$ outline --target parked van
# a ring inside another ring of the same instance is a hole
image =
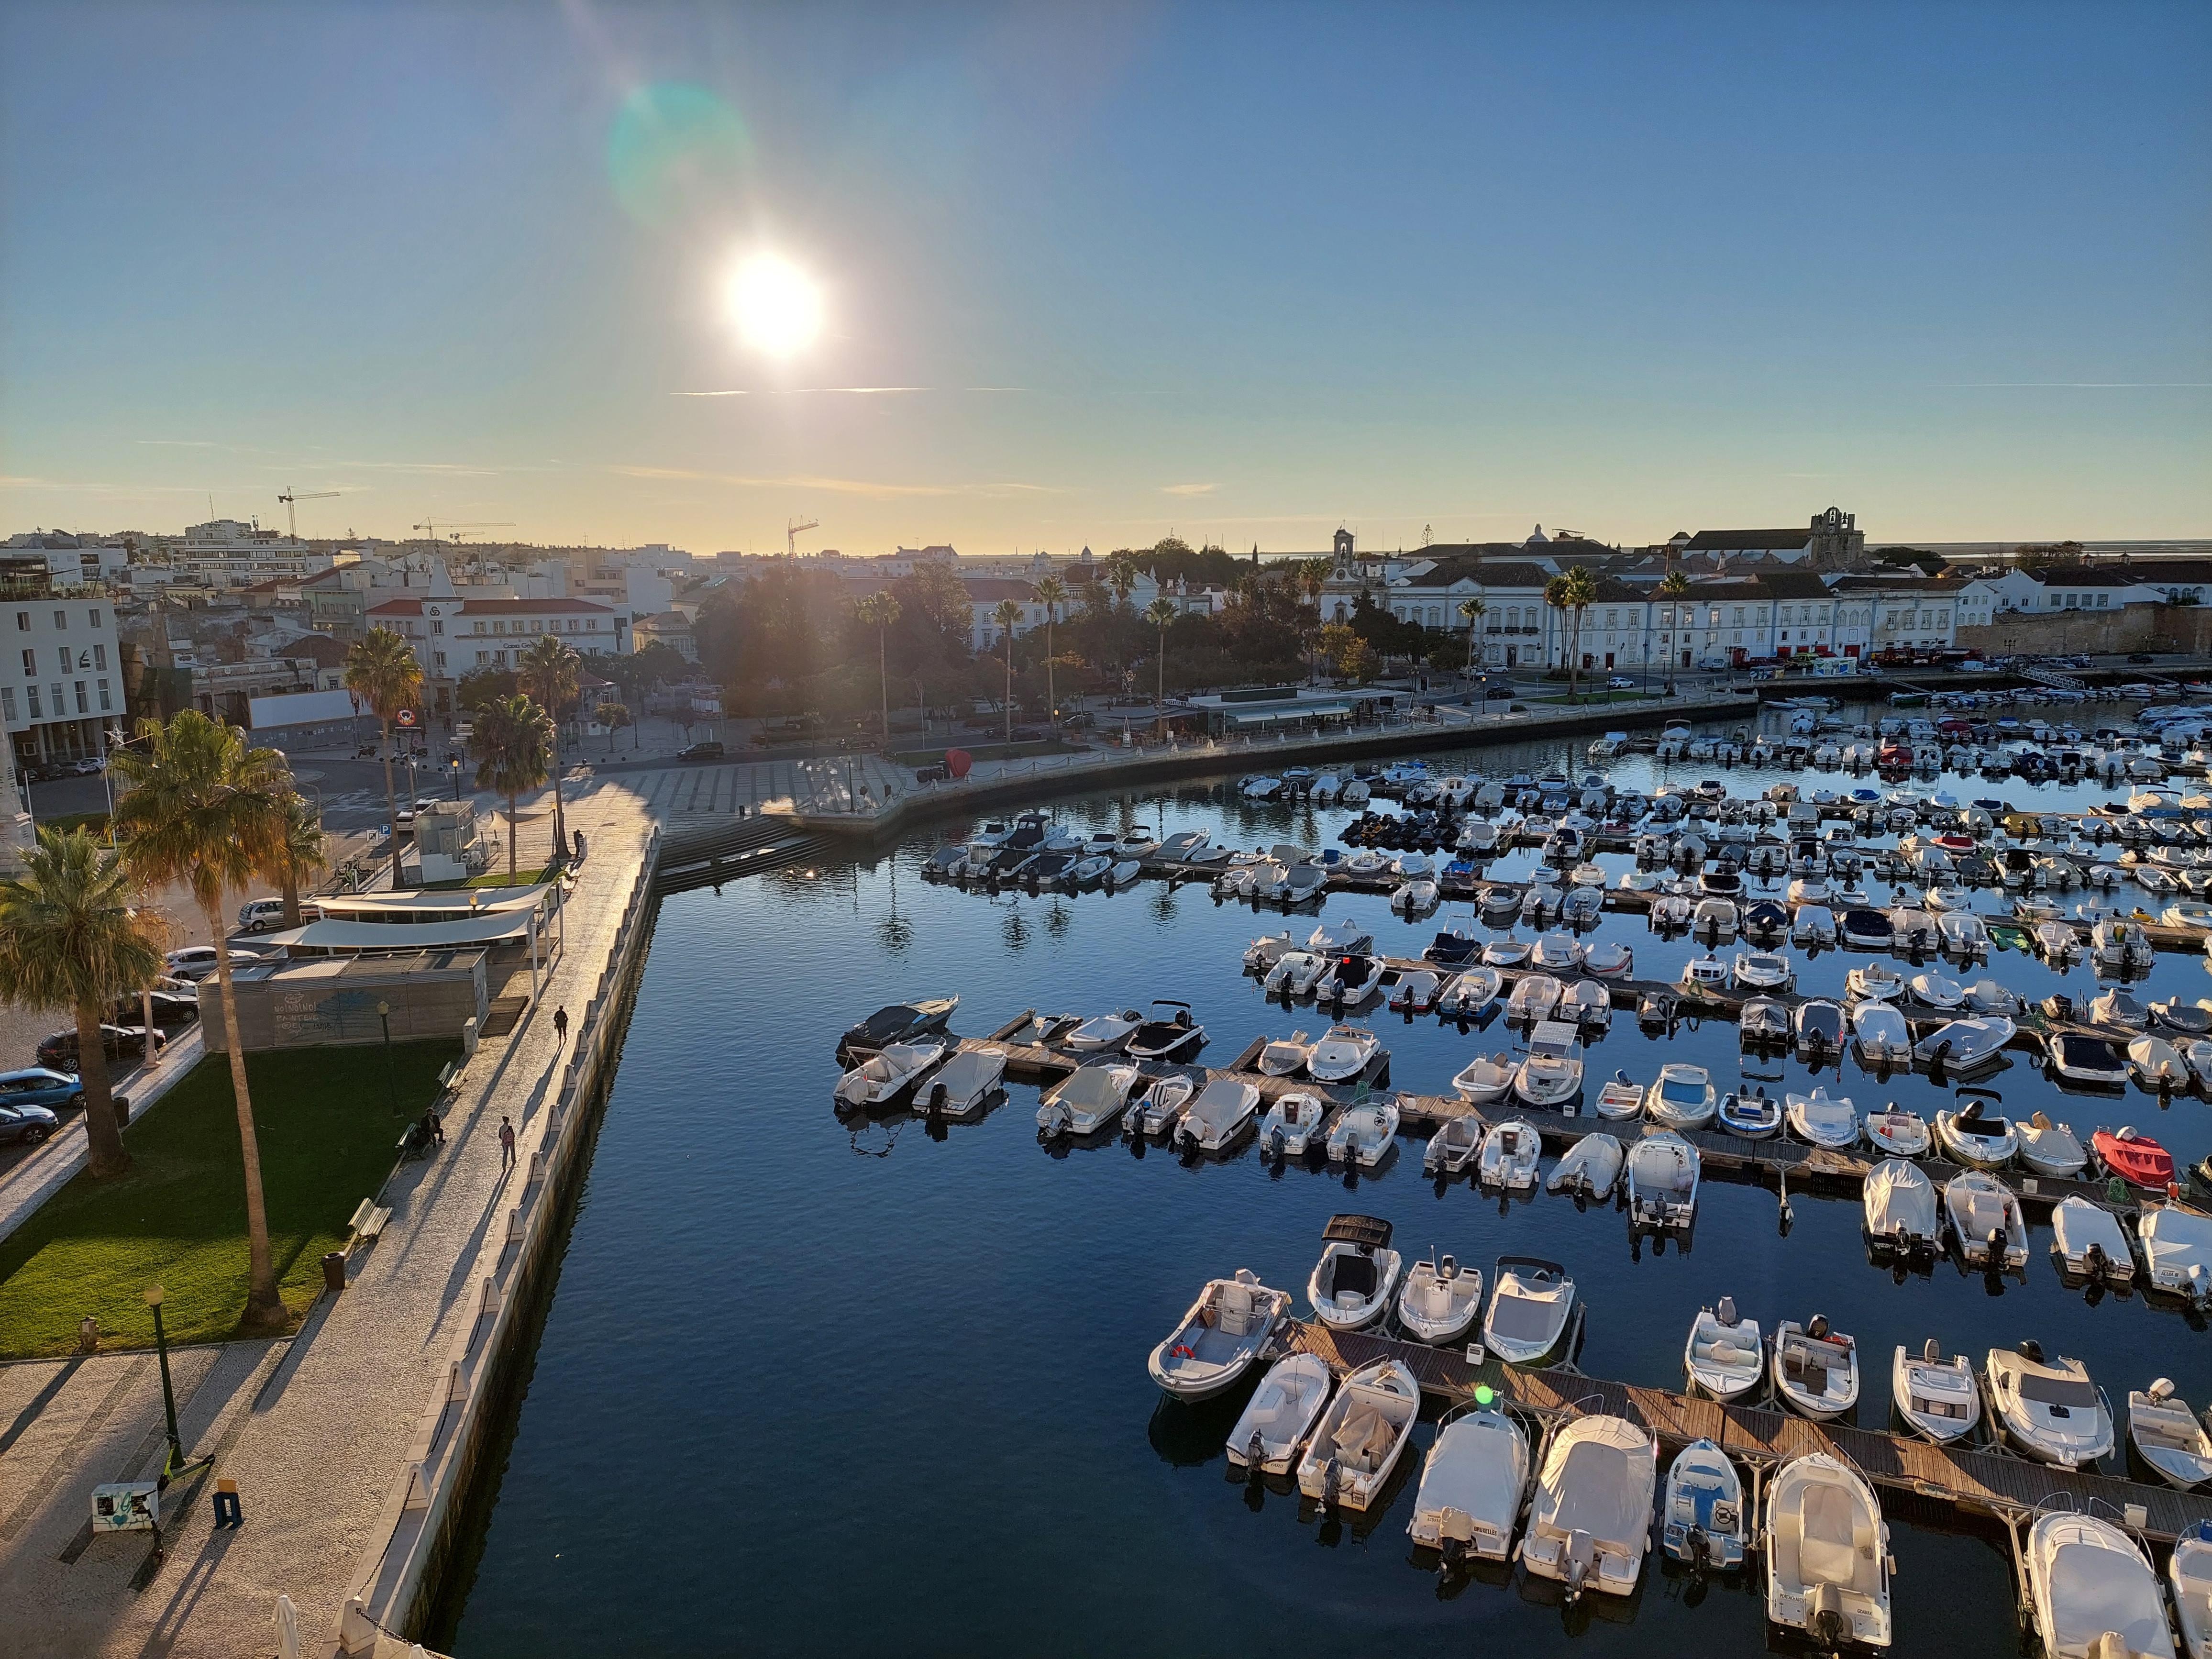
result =
[[[280,928],[283,924],[283,904],[281,897],[266,897],[251,900],[241,906],[238,913],[238,924],[243,931],[256,933]],[[318,905],[303,899],[299,906],[302,922],[320,920],[321,913]]]

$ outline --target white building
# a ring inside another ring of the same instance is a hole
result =
[[[305,577],[331,568],[337,561],[333,553],[314,550],[307,543],[252,523],[220,519],[187,527],[183,542],[173,550],[171,563],[209,587],[240,587],[278,577]]]
[[[105,544],[60,532],[34,532],[11,536],[4,545],[9,551],[31,550],[43,553],[54,583],[65,586],[100,586],[125,578],[130,565],[130,549],[119,544]]]
[[[0,562],[0,632],[8,642],[0,651],[0,723],[4,723],[17,763],[25,768],[56,759],[96,757],[105,753],[105,728],[122,723],[126,713],[113,611],[105,598],[80,589],[56,592],[41,551],[27,551]]]
[[[627,655],[633,650],[630,614],[625,611],[577,599],[497,599],[460,596],[449,583],[436,583],[419,597],[392,598],[368,608],[368,625],[389,629],[407,641],[422,670],[437,708],[446,710],[461,677],[479,669],[514,667],[520,655],[538,638],[552,634],[566,639],[580,653]]]

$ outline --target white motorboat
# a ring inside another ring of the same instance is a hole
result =
[[[2148,1283],[2151,1290],[2186,1299],[2198,1308],[2212,1301],[2212,1218],[2171,1205],[2146,1208],[2138,1224]]]
[[[2053,1207],[2051,1252],[2063,1273],[2077,1279],[2099,1280],[2122,1286],[2133,1283],[2135,1261],[2126,1235],[2112,1212],[2079,1195],[2069,1195]]]
[[[885,1104],[920,1082],[952,1052],[952,1044],[940,1036],[912,1042],[894,1042],[880,1049],[841,1077],[834,1092],[837,1103],[851,1109]]]
[[[1398,1300],[1398,1321],[1402,1328],[1420,1342],[1447,1346],[1460,1341],[1474,1322],[1481,1306],[1483,1279],[1478,1269],[1462,1269],[1453,1256],[1445,1254],[1436,1260],[1418,1261],[1407,1273]]]
[[[1620,942],[1604,941],[1589,945],[1583,965],[1586,972],[1601,979],[1613,980],[1626,978],[1634,972],[1634,956],[1632,947]]]
[[[1218,1153],[1234,1143],[1255,1118],[1261,1098],[1259,1085],[1247,1079],[1217,1073],[1207,1081],[1176,1127],[1173,1141],[1178,1149],[1186,1152]]]
[[[1336,1330],[1357,1330],[1374,1322],[1390,1307],[1402,1267],[1401,1254],[1389,1248],[1392,1229],[1389,1221],[1361,1215],[1341,1214],[1333,1217],[1324,1231],[1324,1249],[1309,1279],[1309,1298],[1322,1322]]]
[[[1701,1310],[1692,1323],[1685,1352],[1686,1373],[1692,1387],[1724,1403],[1745,1398],[1760,1387],[1765,1374],[1765,1352],[1760,1328],[1756,1321],[1741,1316],[1732,1297],[1723,1297],[1716,1307]]]
[[[1505,1363],[1527,1365],[1540,1364],[1565,1340],[1574,1310],[1576,1286],[1559,1263],[1532,1257],[1507,1256],[1499,1258],[1493,1273],[1492,1299],[1484,1318],[1483,1340],[1487,1350]]]
[[[2018,1146],[2017,1155],[2022,1166],[2039,1176],[2054,1178],[2069,1178],[2079,1175],[2087,1164],[2089,1153],[2067,1125],[2052,1121],[2045,1112],[2038,1111],[2029,1124],[2014,1126]]]
[[[1617,1121],[1640,1116],[1646,1089],[1629,1079],[1624,1072],[1618,1071],[1601,1089],[1595,1109],[1599,1118]]]
[[[1772,1349],[1771,1370],[1775,1389],[1790,1408],[1818,1420],[1831,1420],[1848,1412],[1856,1404],[1859,1391],[1859,1366],[1856,1344],[1850,1336],[1832,1331],[1825,1316],[1817,1314],[1803,1326],[1788,1319],[1778,1323]]]
[[[2189,1089],[2191,1081],[2190,1068],[2174,1045],[2160,1036],[2144,1036],[2130,1042],[2126,1051],[2130,1071],[2139,1085],[2154,1093]]]
[[[1696,902],[1690,922],[1693,932],[1716,939],[1732,939],[1738,930],[1739,915],[1738,907],[1731,898],[1708,896]]]
[[[1408,1533],[1416,1547],[1437,1550],[1444,1555],[1504,1563],[1509,1560],[1521,1509],[1528,1487],[1532,1457],[1527,1433],[1515,1419],[1497,1410],[1475,1410],[1454,1416],[1441,1425],[1426,1457]]]
[[[1771,1046],[1786,1046],[1790,1040],[1792,1021],[1790,1006],[1775,998],[1753,997],[1742,1002],[1738,1015],[1741,1043],[1747,1048],[1763,1048]]]
[[[1479,1018],[1494,1005],[1503,987],[1503,976],[1493,968],[1480,964],[1462,970],[1447,983],[1437,998],[1437,1011],[1443,1018],[1467,1020]]]
[[[2175,1647],[2158,1577],[2141,1547],[2119,1527],[2092,1514],[2057,1511],[2043,1514],[2029,1530],[2025,1552],[2028,1595],[2043,1651],[2051,1659],[2175,1659]]]
[[[1656,1480],[1657,1443],[1650,1431],[1618,1416],[1594,1415],[1576,1419],[1560,1430],[1552,1442],[1539,1474],[1520,1559],[1529,1574],[1565,1583],[1570,1600],[1590,1590],[1626,1596],[1637,1588],[1650,1535]]]
[[[1196,1090],[1196,1083],[1188,1076],[1175,1074],[1155,1079],[1149,1084],[1129,1112],[1128,1120],[1139,1133],[1149,1136],[1164,1135],[1176,1125]]]
[[[1297,948],[1287,930],[1279,934],[1263,935],[1253,940],[1243,953],[1243,963],[1246,972],[1264,975],[1285,954]]]
[[[1876,961],[1853,969],[1846,975],[1846,993],[1856,1001],[1886,1001],[1903,995],[1905,982],[1903,975],[1887,963]]]
[[[1716,1116],[1720,1129],[1741,1138],[1756,1140],[1771,1139],[1779,1133],[1784,1121],[1784,1103],[1767,1097],[1762,1085],[1754,1091],[1741,1089],[1729,1091],[1722,1100]]]
[[[1662,1498],[1662,1546],[1668,1556],[1700,1571],[1730,1571],[1741,1566],[1748,1538],[1749,1518],[1744,1505],[1741,1480],[1730,1460],[1708,1438],[1689,1443],[1670,1466]]]
[[[1568,988],[1557,1012],[1559,1019],[1575,1023],[1582,1030],[1601,1033],[1609,1029],[1613,1011],[1611,990],[1604,981],[1584,977]]]
[[[1305,950],[1327,957],[1367,953],[1374,943],[1372,932],[1348,918],[1340,918],[1334,921],[1317,924],[1304,943]]]
[[[1133,1059],[1158,1060],[1188,1060],[1205,1042],[1205,1028],[1194,1022],[1189,1005],[1170,1000],[1154,1000],[1154,1015],[1143,1020],[1123,1038],[1122,1052]]]
[[[1304,1067],[1313,1047],[1313,1043],[1302,1029],[1287,1038],[1271,1039],[1263,1047],[1256,1062],[1261,1074],[1282,1077],[1292,1076]]]
[[[1310,1091],[1296,1091],[1278,1097],[1262,1118],[1258,1138],[1262,1154],[1279,1158],[1306,1156],[1327,1116],[1328,1106],[1321,1097]]]
[[[1364,1511],[1382,1491],[1410,1440],[1419,1412],[1420,1389],[1410,1370],[1400,1361],[1379,1358],[1350,1373],[1323,1413],[1297,1467],[1300,1492],[1325,1506]]]
[[[1138,1067],[1128,1063],[1093,1063],[1080,1066],[1045,1094],[1036,1117],[1039,1133],[1048,1137],[1070,1136],[1079,1138],[1103,1132],[1121,1117],[1142,1076]]]
[[[1964,1073],[1995,1060],[2016,1032],[2014,1020],[1995,1016],[1951,1020],[1918,1042],[1914,1049],[1914,1060],[1931,1066],[1941,1065],[1949,1072]]]
[[[1282,994],[1292,996],[1302,996],[1314,992],[1319,981],[1333,965],[1332,959],[1310,951],[1299,950],[1286,952],[1266,972],[1262,988],[1270,994]]]
[[[957,1053],[932,1076],[927,1090],[918,1096],[919,1109],[927,1114],[961,1120],[976,1114],[1000,1089],[1007,1061],[1006,1049],[994,1045]]]
[[[1583,1070],[1578,1027],[1566,1022],[1547,1021],[1537,1025],[1529,1036],[1529,1054],[1516,1070],[1513,1085],[1514,1099],[1535,1109],[1562,1111],[1582,1093]]]
[[[1964,909],[1951,909],[1938,917],[1938,925],[1946,951],[1965,963],[1988,952],[1990,943],[1986,925],[1981,917]]]
[[[1481,1186],[1510,1191],[1534,1190],[1542,1144],[1538,1132],[1524,1121],[1514,1119],[1492,1126],[1483,1138],[1477,1166],[1477,1180]]]
[[[1832,911],[1825,906],[1807,904],[1796,907],[1792,918],[1790,933],[1793,943],[1810,946],[1826,946],[1834,945],[1837,938],[1837,927]]]
[[[2018,1149],[2018,1134],[2009,1121],[1986,1112],[1983,1100],[1972,1098],[1962,1109],[1937,1111],[1935,1121],[1936,1138],[1945,1154],[1971,1169],[1998,1170],[2009,1162]]]
[[[1909,1063],[1913,1051],[1908,1024],[1903,1014],[1884,1001],[1861,1001],[1850,1008],[1854,1045],[1863,1060],[1879,1066]]]
[[[1361,1006],[1380,989],[1384,971],[1383,964],[1372,956],[1348,955],[1334,958],[1314,984],[1314,993],[1318,1001],[1331,1006],[1340,1012]]]
[[[2114,1447],[2113,1425],[2108,1402],[2080,1360],[2064,1357],[2047,1360],[2039,1345],[2030,1340],[2015,1350],[1990,1349],[1984,1363],[1985,1382],[1995,1418],[2009,1440],[2027,1455],[2063,1468],[2080,1468],[2109,1455]]]
[[[1814,998],[1797,1006],[1793,1015],[1794,1044],[1800,1056],[1817,1067],[1826,1056],[1840,1055],[1844,1046],[1845,1015],[1843,1006],[1829,999]]]
[[[1517,1068],[1508,1054],[1478,1055],[1457,1073],[1452,1081],[1455,1091],[1474,1105],[1491,1104],[1503,1098],[1512,1085]]]
[[[1758,951],[1736,952],[1732,963],[1731,976],[1735,989],[1753,994],[1787,992],[1795,983],[1794,969],[1786,956],[1776,951]]]
[[[1863,1182],[1863,1224],[1868,1237],[1878,1245],[1904,1255],[1934,1252],[1939,1231],[1937,1194],[1931,1180],[1919,1167],[1899,1158],[1886,1158],[1868,1173]]]
[[[1313,1353],[1301,1352],[1285,1356],[1270,1367],[1228,1437],[1225,1451],[1231,1465],[1265,1474],[1285,1475],[1291,1471],[1309,1434],[1326,1407],[1334,1388],[1334,1376],[1326,1362]]]
[[[1934,971],[1924,971],[1912,976],[1907,983],[1913,1000],[1923,1006],[1943,1012],[1956,1011],[1963,1006],[1965,988],[1956,980]]]
[[[1395,1100],[1347,1108],[1340,1114],[1328,1134],[1326,1144],[1328,1161],[1335,1164],[1353,1164],[1362,1169],[1377,1166],[1392,1149],[1401,1116]]]
[[[2148,1017],[2145,1006],[2132,993],[2123,988],[2114,987],[2092,1000],[2087,1011],[2087,1018],[2092,1024],[2139,1031],[2145,1028]]]
[[[1788,1093],[1785,1097],[1787,1121],[1794,1136],[1813,1146],[1839,1150],[1856,1145],[1861,1131],[1851,1098],[1830,1097],[1824,1086],[1816,1086],[1811,1094]]]
[[[1209,1400],[1232,1387],[1265,1350],[1290,1308],[1290,1294],[1266,1287],[1249,1269],[1239,1269],[1233,1278],[1209,1280],[1183,1320],[1152,1352],[1148,1366],[1154,1382],[1170,1395],[1187,1401]]]
[[[2212,1659],[2212,1522],[2199,1521],[2195,1529],[2177,1540],[2169,1559],[2168,1578],[2189,1659]]]
[[[1702,1160],[1696,1147],[1672,1130],[1660,1129],[1648,1133],[1628,1150],[1626,1162],[1627,1197],[1632,1227],[1655,1230],[1685,1230],[1694,1224]]]
[[[2018,994],[1993,978],[1985,976],[1966,986],[1963,1007],[1975,1015],[2012,1017],[2022,1011],[2023,1000]]]
[[[1098,1053],[1115,1048],[1144,1023],[1144,1016],[1133,1009],[1087,1018],[1061,1040],[1061,1045],[1072,1052]]]
[[[2118,1046],[2106,1039],[2079,1031],[2061,1031],[2050,1041],[2048,1054],[2051,1070],[2066,1082],[2102,1088],[2124,1088],[2130,1079],[2125,1056]]]
[[[2155,948],[2147,933],[2133,921],[2107,915],[2097,921],[2092,927],[2089,949],[2093,958],[2100,968],[2120,970],[2150,968],[2155,959]]]
[[[1567,1193],[1601,1201],[1610,1197],[1624,1167],[1625,1154],[1620,1142],[1610,1133],[1596,1133],[1582,1137],[1559,1159],[1545,1183],[1548,1191]]]
[[[1968,1265],[2002,1271],[2023,1269],[2028,1258],[2027,1229],[2017,1194],[1990,1174],[1970,1169],[1949,1179],[1943,1193],[1945,1214],[1960,1256]]]
[[[1305,1061],[1309,1075],[1320,1082],[1336,1083],[1350,1081],[1364,1073],[1380,1048],[1379,1041],[1370,1030],[1341,1024],[1334,1025],[1315,1043]]]
[[[1680,981],[1686,990],[1694,994],[1708,994],[1719,992],[1726,987],[1729,968],[1713,953],[1708,952],[1705,956],[1692,959],[1686,964]]]
[[[2212,1437],[2168,1378],[2156,1378],[2147,1389],[2129,1393],[2130,1437],[2136,1454],[2168,1484],[2181,1490],[2191,1490],[2212,1480]]]
[[[1565,988],[1560,981],[1548,973],[1533,972],[1522,975],[1516,983],[1507,1003],[1507,1018],[1516,1023],[1532,1024],[1550,1018],[1560,1002]]]
[[[1887,1529],[1875,1494],[1864,1478],[1849,1465],[1822,1452],[1794,1458],[1777,1470],[1768,1486],[1762,1535],[1767,1619],[1774,1626],[1806,1633],[1831,1652],[1849,1643],[1869,1648],[1888,1648],[1893,1637],[1889,1580],[1893,1570]]]
[[[1537,941],[1531,957],[1531,965],[1554,974],[1572,971],[1582,965],[1585,956],[1583,945],[1570,933],[1554,931],[1545,933]]]
[[[1435,908],[1439,900],[1439,890],[1436,881],[1425,878],[1403,883],[1391,891],[1389,902],[1393,911],[1410,916],[1423,914]]]
[[[1480,954],[1481,964],[1493,968],[1514,968],[1527,964],[1532,948],[1529,943],[1509,935],[1502,939],[1493,939],[1486,944]]]
[[[1970,1361],[1964,1356],[1944,1357],[1940,1343],[1930,1337],[1917,1358],[1900,1344],[1894,1351],[1891,1397],[1899,1417],[1916,1432],[1936,1444],[1949,1444],[1967,1436],[1979,1421],[1982,1403]]]
[[[1430,1138],[1423,1157],[1423,1169],[1431,1175],[1447,1176],[1462,1173],[1479,1154],[1485,1131],[1481,1120],[1472,1115],[1447,1118]]]
[[[1693,1129],[1705,1127],[1712,1121],[1717,1107],[1717,1091],[1707,1067],[1686,1062],[1671,1062],[1662,1066],[1644,1103],[1644,1114],[1651,1121],[1669,1129]]]

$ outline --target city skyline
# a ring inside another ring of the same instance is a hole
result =
[[[175,529],[212,515],[283,525],[278,491],[341,493],[300,507],[301,534],[407,539],[419,523],[485,522],[487,539],[781,551],[789,519],[823,520],[802,544],[859,551],[947,543],[979,553],[1148,544],[1170,532],[1237,549],[1319,546],[1342,523],[1371,547],[1522,538],[1536,523],[1636,546],[1714,524],[1794,526],[1833,501],[1882,542],[2197,538],[2212,530],[2212,334],[2199,189],[2212,122],[2194,89],[2212,56],[2212,17],[2181,6],[1778,15],[1735,9],[1405,11],[1352,23],[1329,13],[1157,6],[1073,19],[1020,11],[331,10],[284,21],[250,7],[176,14],[17,8],[0,21],[0,187],[12,234],[0,250],[0,503],[9,527]],[[780,334],[725,307],[735,269],[766,256],[787,263],[804,289]],[[182,88],[252,120],[178,123]]]

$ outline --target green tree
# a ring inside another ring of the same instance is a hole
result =
[[[120,1175],[131,1165],[112,1104],[111,1081],[100,1026],[115,999],[149,985],[163,968],[162,957],[131,897],[128,871],[119,853],[105,851],[89,833],[42,828],[18,878],[0,883],[0,997],[21,1006],[65,1009],[74,1016],[91,1174],[96,1181]]]
[[[1113,592],[1119,605],[1127,607],[1137,582],[1137,572],[1126,556],[1117,556],[1109,560],[1106,578],[1107,583]]]
[[[630,709],[622,702],[611,701],[599,703],[595,712],[598,721],[607,728],[610,756],[614,752],[616,732],[634,726],[634,717]]]
[[[1013,707],[1012,688],[1012,660],[1016,629],[1021,619],[1021,607],[1012,599],[1002,599],[994,609],[992,616],[1003,635],[1006,675],[1006,742],[1012,744]]]
[[[875,628],[878,635],[879,678],[884,751],[888,753],[891,745],[888,711],[887,634],[890,628],[898,621],[902,611],[899,600],[891,592],[885,591],[862,598],[855,605],[856,618],[865,625]]]
[[[454,701],[457,709],[471,712],[498,697],[511,695],[519,688],[516,675],[512,669],[493,666],[486,666],[471,670],[461,677],[456,690]]]
[[[1679,632],[1683,618],[1682,598],[1689,591],[1691,584],[1686,574],[1678,569],[1670,569],[1658,586],[1658,592],[1668,600],[1669,612],[1667,623],[1671,630]],[[1671,647],[1668,654],[1666,683],[1670,693],[1674,684],[1674,655]]]
[[[560,754],[560,722],[564,714],[578,699],[580,659],[574,647],[560,638],[547,635],[534,641],[518,659],[518,679],[521,689],[547,711],[552,722],[550,771],[554,793],[554,840],[559,858],[565,860],[568,843],[566,835]]]
[[[246,889],[257,872],[270,867],[283,832],[283,801],[292,792],[289,774],[276,750],[247,748],[240,731],[186,709],[163,724],[143,722],[140,744],[112,750],[111,763],[126,787],[114,811],[131,876],[149,890],[179,883],[188,887],[216,946],[216,968],[244,1167],[249,1249],[249,1294],[241,1327],[252,1334],[277,1331],[289,1322],[274,1274],[255,1127],[236,1006],[223,910],[226,896]]]
[[[279,884],[283,902],[283,926],[289,930],[301,926],[301,890],[327,866],[325,835],[316,810],[295,790],[282,800],[282,821],[266,873]]]
[[[392,738],[394,722],[402,711],[418,707],[422,682],[422,669],[406,641],[396,632],[380,627],[371,630],[348,650],[343,683],[380,720],[384,777],[391,843],[392,886],[396,890],[401,887],[400,854]]]
[[[1564,573],[1565,605],[1569,624],[1569,640],[1571,702],[1577,696],[1581,663],[1580,644],[1588,612],[1596,596],[1596,584],[1588,568],[1575,565]]]
[[[1037,599],[1046,607],[1048,635],[1045,665],[1048,676],[1048,717],[1055,734],[1058,727],[1058,713],[1054,673],[1054,632],[1058,611],[1067,600],[1067,589],[1057,575],[1047,575],[1037,582],[1035,589]]]
[[[1163,596],[1153,600],[1146,610],[1145,619],[1157,627],[1159,635],[1158,656],[1156,661],[1156,730],[1164,735],[1164,671],[1167,630],[1179,614],[1173,602]]]
[[[514,883],[517,869],[517,816],[519,794],[544,784],[552,758],[552,718],[527,696],[519,694],[496,700],[481,711],[470,739],[470,753],[477,760],[476,786],[503,794],[507,803],[508,883]]]

